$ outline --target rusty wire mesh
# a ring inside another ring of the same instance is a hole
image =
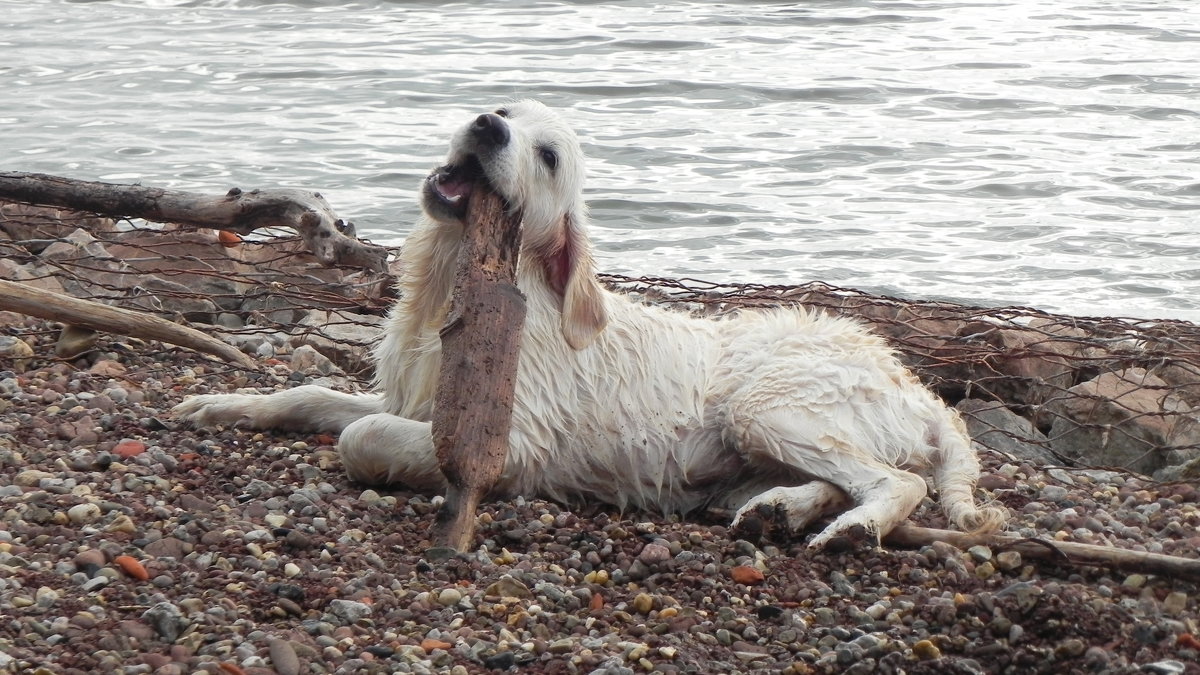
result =
[[[669,305],[703,315],[717,316],[744,309],[800,305],[860,318],[888,337],[908,365],[929,385],[961,411],[976,442],[986,448],[1038,464],[1111,466],[1171,480],[1200,475],[1200,327],[1188,322],[1066,317],[1021,307],[983,308],[879,296],[816,282],[798,286],[713,283],[691,280],[601,275],[606,285],[651,303]],[[390,275],[324,267],[304,251],[302,241],[285,235],[222,245],[216,233],[180,231],[109,220],[95,215],[0,203],[0,278],[202,324],[248,351],[261,348],[263,335],[284,336],[288,345],[313,344],[354,376],[370,376],[366,353],[393,298]]]

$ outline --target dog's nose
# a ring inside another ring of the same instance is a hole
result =
[[[507,124],[503,118],[491,113],[479,115],[471,128],[472,134],[482,143],[495,147],[501,147],[507,144],[510,138],[510,132]]]

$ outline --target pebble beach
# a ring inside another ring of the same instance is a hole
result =
[[[189,395],[238,391],[266,393],[314,382],[352,391],[366,385],[282,350],[252,373],[167,345],[103,335],[93,350],[71,361],[52,357],[57,331],[52,325],[7,314],[0,327],[31,348],[0,363],[0,673],[250,674],[421,673],[1200,673],[1200,589],[1199,580],[1025,559],[1018,552],[978,546],[963,551],[941,542],[918,549],[866,547],[839,552],[809,550],[804,535],[738,539],[717,513],[680,516],[618,511],[601,504],[568,505],[517,498],[483,504],[474,551],[456,556],[432,550],[429,534],[440,497],[352,484],[342,471],[333,436],[195,427],[172,420],[170,409]],[[1200,558],[1200,488],[1185,482],[1161,484],[1120,470],[1039,467],[988,452],[978,495],[1011,510],[1010,533],[1052,541],[1074,541],[1190,558]],[[927,499],[912,521],[930,527],[946,526],[937,505]]]

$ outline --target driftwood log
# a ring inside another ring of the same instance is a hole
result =
[[[64,295],[0,279],[0,310],[10,311],[99,331],[157,340],[214,355],[226,361],[250,370],[257,370],[257,366],[251,358],[234,347],[197,330],[177,324],[159,317]]]
[[[434,545],[464,552],[474,539],[477,506],[500,478],[507,454],[520,342],[526,312],[524,296],[516,286],[515,277],[521,238],[521,213],[510,211],[502,198],[481,182],[472,190],[450,311],[441,333],[442,354],[432,422],[432,432],[439,465],[449,484],[445,501],[439,510]]]
[[[245,234],[267,227],[286,227],[294,229],[305,241],[316,258],[326,265],[345,265],[380,271],[386,270],[387,250],[347,235],[353,229],[338,216],[319,193],[300,189],[276,189],[245,191],[235,187],[222,197],[143,186],[84,181],[42,174],[19,172],[0,172],[0,199],[36,205],[68,208],[113,217],[134,217],[155,222],[216,229]]]

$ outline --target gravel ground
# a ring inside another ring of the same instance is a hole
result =
[[[48,325],[7,318],[0,332],[24,339],[36,353],[28,362],[0,359],[0,673],[421,673],[520,672],[875,673],[1200,673],[1200,611],[1197,581],[1031,563],[1015,552],[936,545],[917,550],[866,549],[834,554],[808,551],[800,538],[751,542],[734,538],[718,520],[703,514],[682,519],[517,499],[483,506],[476,553],[438,561],[424,557],[437,501],[401,490],[368,490],[345,479],[331,436],[191,429],[170,419],[169,409],[189,394],[247,389],[267,392],[314,380],[279,359],[262,374],[245,374],[188,353],[130,339],[102,338],[95,352],[70,363],[50,359],[55,335]],[[1104,470],[1040,469],[989,454],[981,490],[1013,510],[1013,532],[1197,558],[1200,554],[1200,493],[1194,485],[1156,485],[1138,477]],[[928,501],[913,519],[920,525],[942,526],[939,510]]]

